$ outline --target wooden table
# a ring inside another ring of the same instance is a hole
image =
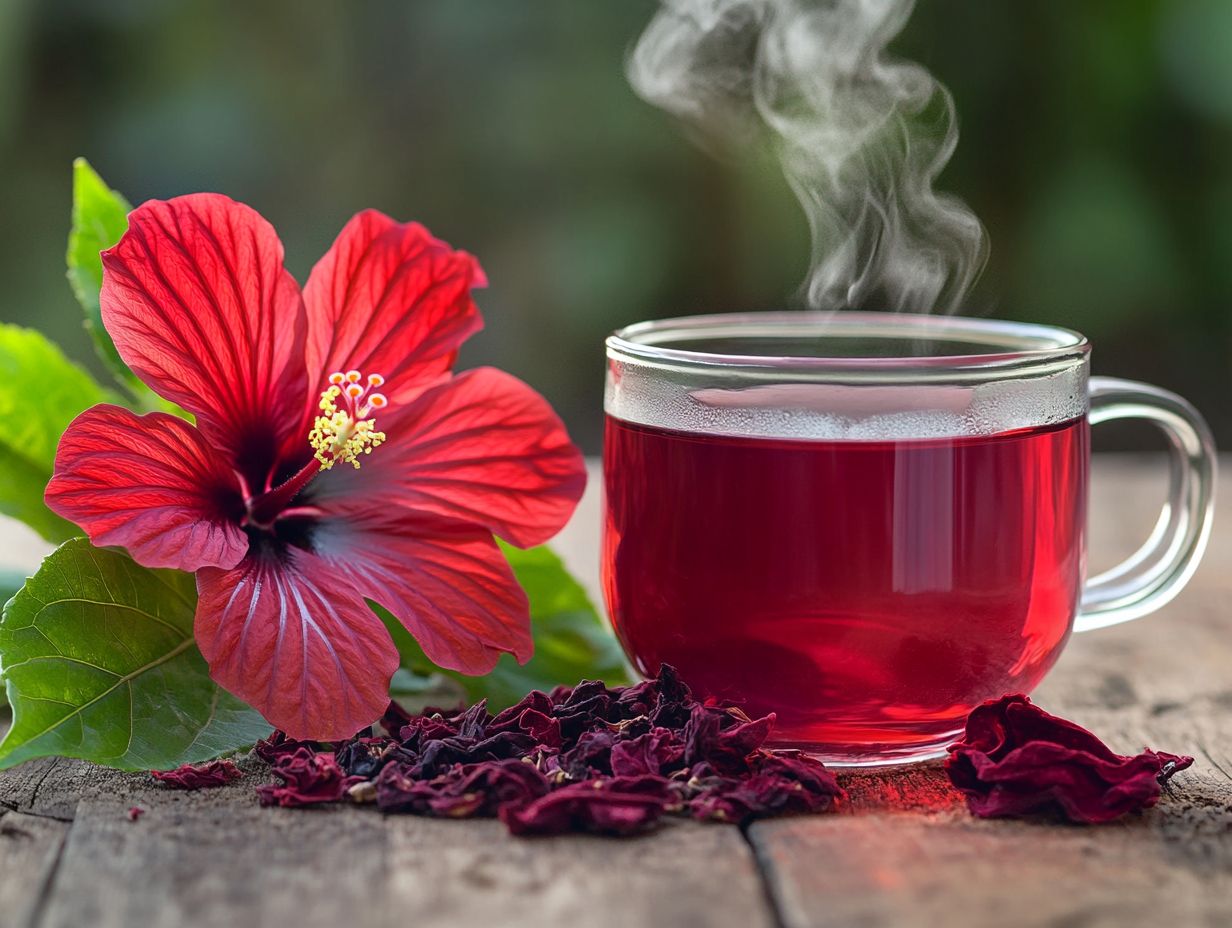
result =
[[[1160,615],[1076,638],[1036,697],[1042,705],[1092,728],[1119,750],[1137,751],[1145,744],[1198,757],[1156,809],[1138,818],[1095,829],[971,818],[935,766],[843,778],[852,800],[843,814],[761,822],[747,829],[680,821],[644,837],[621,840],[585,836],[519,841],[493,821],[459,822],[381,815],[370,808],[264,809],[257,806],[250,780],[212,792],[178,793],[155,787],[146,776],[118,774],[73,761],[36,761],[0,776],[0,926],[83,926],[416,926],[807,926],[1027,926],[1232,925],[1232,512],[1225,501],[1210,551],[1192,585]],[[1154,459],[1108,458],[1097,461],[1092,532],[1096,568],[1135,547],[1152,523],[1163,492],[1163,475]],[[597,549],[594,493],[558,544],[576,569],[593,584]],[[11,531],[8,537],[28,562],[40,552]],[[134,823],[124,813],[134,804],[148,811]]]

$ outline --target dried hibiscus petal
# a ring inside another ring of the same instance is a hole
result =
[[[748,769],[748,757],[760,749],[773,728],[776,716],[772,713],[760,719],[740,722],[724,729],[723,724],[735,718],[723,710],[697,704],[692,707],[691,715],[684,731],[684,761],[690,765],[705,760],[722,772],[738,773]]]
[[[348,777],[336,760],[332,752],[313,753],[310,747],[301,747],[291,754],[283,757],[273,766],[273,773],[283,781],[282,785],[270,784],[259,786],[257,790],[261,805],[300,806],[337,801],[342,798],[350,787],[363,779],[358,777]]]
[[[414,771],[416,776],[429,778],[445,771],[456,764],[463,764],[520,757],[535,746],[535,739],[521,732],[505,731],[479,740],[461,735],[428,741],[424,744]]]
[[[619,720],[619,712],[613,713],[613,693],[600,681],[584,681],[569,692],[565,699],[556,703],[552,712],[559,721],[562,733],[565,738],[573,738],[586,731],[609,722]]]
[[[376,800],[379,808],[388,812],[413,812],[448,817],[494,816],[505,803],[525,804],[546,794],[549,788],[547,779],[531,764],[521,760],[500,760],[465,766],[460,765],[431,780],[417,780],[405,769],[393,764],[386,767],[376,781]]]
[[[845,794],[834,777],[819,761],[800,754],[764,754],[755,759],[752,775],[738,776],[716,775],[708,764],[693,769],[689,785],[696,793],[687,806],[694,817],[740,824],[757,817],[830,811]]]
[[[559,757],[559,766],[573,779],[588,779],[595,775],[607,775],[612,773],[611,762],[611,753],[617,737],[609,730],[587,731],[579,736],[574,746],[566,751],[562,751]]]
[[[510,803],[500,807],[499,816],[512,833],[519,835],[548,835],[579,831],[607,834],[625,835],[644,830],[657,822],[674,801],[670,783],[666,778],[648,776],[633,778],[599,778],[565,786],[527,804],[521,805]]]
[[[450,720],[457,728],[457,732],[460,737],[477,739],[482,738],[491,717],[487,710],[487,699],[482,699]]]
[[[418,778],[412,774],[410,765],[399,763],[389,763],[381,771],[375,780],[376,800],[378,807],[384,812],[413,812],[423,814],[428,810],[428,800],[436,793],[431,780]]]
[[[388,756],[387,752],[395,743],[386,738],[372,737],[357,737],[342,743],[335,751],[335,759],[347,775],[369,779],[374,778],[383,766]]]
[[[660,691],[656,680],[648,680],[625,687],[620,690],[616,702],[616,706],[622,718],[629,719],[649,715],[656,707],[660,698]]]
[[[283,731],[276,731],[268,738],[257,741],[253,749],[254,753],[263,760],[272,765],[277,763],[283,758],[289,756],[299,749],[305,748],[315,752],[316,748],[315,742],[305,741],[289,738]]]
[[[195,790],[222,786],[244,777],[242,772],[231,760],[214,760],[203,764],[185,764],[172,770],[164,771],[150,771],[152,777],[167,787],[183,790]]]
[[[963,739],[951,746],[945,767],[952,784],[965,794],[970,810],[979,817],[1015,817],[1041,813],[1059,815],[1076,823],[1108,822],[1130,812],[1147,808],[1158,802],[1163,784],[1175,773],[1191,765],[1194,758],[1147,750],[1136,756],[1117,755],[1090,732],[1073,723],[1048,714],[1019,693],[988,701],[971,712]]]
[[[517,703],[503,710],[495,716],[489,724],[487,730],[492,733],[510,730],[524,730],[521,721],[524,713],[528,710],[532,710],[545,716],[550,715],[553,708],[553,702],[550,696],[540,691],[532,691]]]
[[[473,814],[495,815],[501,806],[512,803],[520,805],[546,795],[549,789],[546,778],[532,764],[519,760],[504,760],[475,765],[469,769],[463,768],[458,771],[459,782],[455,791],[464,795],[477,793],[483,798]],[[458,815],[458,806],[447,798],[433,803],[433,810],[440,814]]]
[[[527,707],[518,718],[518,727],[540,745],[554,748],[562,746],[563,741],[562,733],[559,719],[553,717],[537,709]]]
[[[655,728],[647,733],[620,741],[612,746],[610,754],[610,765],[612,773],[617,776],[664,775],[679,767],[683,761],[684,747],[673,731],[665,728]]]
[[[692,695],[688,687],[683,681],[674,667],[668,664],[662,664],[658,674],[653,683],[658,692],[660,701],[686,704],[692,701]]]
[[[412,750],[419,750],[432,741],[458,736],[457,728],[438,714],[426,714],[413,717],[399,729],[397,736],[403,745]]]
[[[834,776],[821,761],[798,752],[781,751],[777,753],[760,755],[754,770],[759,775],[770,774],[799,784],[808,792],[827,801],[821,804],[819,808],[836,802],[846,795]]]

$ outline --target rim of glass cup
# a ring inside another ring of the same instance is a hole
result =
[[[615,331],[605,342],[610,357],[685,371],[717,373],[732,369],[848,379],[882,378],[903,379],[920,378],[1035,376],[1050,374],[1084,360],[1091,350],[1087,338],[1076,331],[1048,325],[976,318],[902,313],[839,310],[831,312],[811,311],[769,311],[688,316],[635,323]],[[971,345],[971,353],[865,356],[784,355],[712,352],[673,347],[671,343],[692,340],[754,339],[759,338],[850,338],[948,341]]]

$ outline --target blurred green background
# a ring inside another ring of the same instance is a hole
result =
[[[351,213],[368,206],[425,222],[436,234],[479,255],[493,284],[479,299],[489,326],[465,351],[464,364],[494,363],[522,376],[550,398],[588,452],[599,446],[603,336],[621,323],[683,313],[792,305],[807,260],[806,226],[774,163],[760,157],[720,164],[692,146],[678,125],[634,96],[623,77],[623,58],[656,7],[653,0],[537,0],[190,2],[163,0],[0,0],[0,319],[38,327],[91,367],[97,367],[64,274],[72,157],[82,155],[133,202],[203,189],[221,190],[256,207],[277,226],[300,281]],[[1232,7],[1230,0],[1087,0],[1083,3],[923,0],[895,49],[928,65],[955,95],[963,136],[941,186],[967,199],[991,232],[992,258],[968,312],[1066,324],[1093,337],[1097,372],[1149,380],[1186,394],[1210,417],[1222,444],[1232,440],[1229,372],[1232,344]],[[1150,442],[1135,430],[1112,443]]]

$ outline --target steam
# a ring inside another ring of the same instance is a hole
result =
[[[629,78],[638,95],[727,143],[751,144],[768,129],[784,173],[806,213],[812,236],[811,264],[803,290],[809,306],[820,309],[855,307],[952,312],[959,307],[986,260],[987,247],[982,224],[959,199],[934,191],[933,184],[955,148],[958,132],[952,97],[922,66],[886,55],[886,47],[908,20],[914,0],[660,0],[661,6],[628,60]]]

